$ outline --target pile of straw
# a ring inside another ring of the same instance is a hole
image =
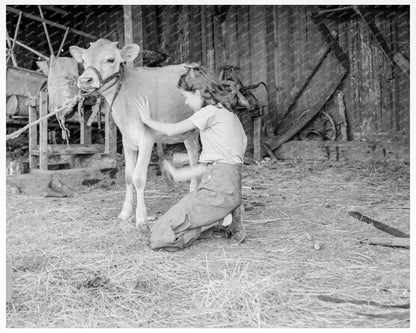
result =
[[[198,240],[191,247],[179,252],[152,251],[149,247],[149,227],[136,228],[133,223],[115,224],[124,196],[124,186],[121,182],[111,186],[89,188],[74,198],[48,198],[7,195],[7,250],[14,270],[13,297],[7,309],[7,327],[378,327],[409,327],[408,310],[389,306],[409,303],[409,250],[360,244],[359,240],[371,236],[386,237],[383,232],[348,216],[347,212],[352,209],[409,233],[409,168],[405,165],[379,164],[325,164],[279,162],[243,167],[243,194],[246,211],[247,239],[240,246],[227,239]],[[180,184],[170,191],[151,173],[145,194],[149,215],[160,215],[186,193],[188,184]],[[318,250],[310,238],[320,243]]]

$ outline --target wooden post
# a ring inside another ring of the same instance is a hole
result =
[[[84,134],[83,143],[86,144],[91,144],[92,142],[92,126],[87,124],[88,123],[88,119],[91,115],[91,110],[86,111],[84,108],[84,121],[83,119]]]
[[[38,132],[37,127],[38,126],[32,126],[30,127],[29,128],[29,165],[30,169],[32,169],[36,168],[36,163],[37,157],[31,154],[33,150],[36,149]],[[35,121],[36,119],[36,114],[37,108],[35,99],[32,99],[29,106],[29,124]]]
[[[78,114],[80,126],[80,144],[85,144],[85,132],[86,128],[85,115],[84,105],[81,103],[78,108],[78,110],[79,114]]]
[[[48,151],[47,153],[48,145],[48,121],[49,120],[45,119],[40,122],[39,139],[39,169],[43,170],[47,170],[48,166]],[[46,116],[48,112],[48,96],[46,92],[41,91],[39,95],[39,113],[40,117]]]
[[[107,106],[108,109],[106,110],[105,117],[105,150],[104,152],[110,156],[115,156],[117,151],[117,128],[111,114],[111,110],[109,110],[109,106]]]
[[[345,110],[344,95],[344,94],[341,90],[337,90],[335,98],[336,104],[338,106],[338,110],[341,122],[340,130],[341,134],[341,140],[346,141],[348,140],[348,128]]]
[[[255,116],[257,117],[253,117],[253,156],[254,160],[259,162],[261,159],[261,117],[259,116]]]
[[[141,6],[133,6],[136,13],[135,18],[135,27],[139,27],[138,31],[135,32],[138,37],[136,41],[134,39],[133,32],[134,34],[133,27],[133,9],[132,5],[123,5],[124,30],[124,41],[125,45],[136,42],[143,50],[143,29],[142,10]],[[143,63],[142,58],[142,52],[140,52],[134,63],[132,62],[126,64],[127,67],[134,67],[134,64],[141,67]]]
[[[313,22],[321,33],[324,39],[334,53],[337,58],[339,61],[348,72],[349,70],[349,58],[348,56],[340,46],[339,46],[337,41],[331,33],[323,20],[311,12],[310,16]]]
[[[132,6],[130,5],[125,5],[123,6],[124,24],[124,39],[125,44],[128,44],[133,42],[133,35],[132,16]]]

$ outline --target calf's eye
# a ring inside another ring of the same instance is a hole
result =
[[[115,59],[114,58],[110,58],[106,60],[108,61],[106,62],[113,63],[114,63]]]

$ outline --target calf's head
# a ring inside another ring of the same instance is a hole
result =
[[[82,75],[78,78],[78,87],[82,90],[89,92],[91,92],[99,89],[108,82],[112,80],[113,76],[119,72],[121,64],[135,59],[140,51],[140,47],[136,44],[129,44],[120,49],[117,46],[118,42],[112,42],[106,39],[100,39],[95,42],[91,43],[90,47],[86,49],[76,46],[71,46],[69,49],[72,56],[75,60],[83,64],[85,70]]]
[[[48,86],[49,108],[51,112],[55,110],[55,108],[63,104],[68,100],[79,94],[79,90],[77,86],[77,80],[79,76],[78,71],[78,63],[73,58],[67,57],[56,57],[52,56],[48,61],[40,61],[36,63],[42,71],[48,78]]]

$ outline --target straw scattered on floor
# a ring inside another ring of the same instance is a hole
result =
[[[355,163],[270,162],[243,168],[243,196],[246,209],[247,240],[239,246],[226,239],[201,240],[181,252],[152,251],[149,246],[149,225],[136,228],[133,221],[121,225],[115,222],[124,198],[124,187],[122,182],[109,186],[99,185],[87,189],[74,198],[47,198],[8,194],[7,199],[7,252],[13,267],[13,298],[7,309],[7,327],[401,327],[410,327],[406,310],[348,302],[353,300],[370,301],[385,305],[401,305],[409,302],[409,250],[360,244],[360,240],[371,237],[389,237],[384,232],[348,216],[348,210],[354,210],[405,232],[409,232],[409,169],[407,165],[387,163]],[[159,216],[187,192],[187,184],[181,184],[170,190],[151,172],[145,195],[149,215]],[[328,302],[326,296],[346,300],[340,303]],[[377,317],[387,313],[398,315]]]

